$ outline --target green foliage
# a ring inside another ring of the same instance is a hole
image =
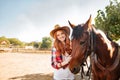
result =
[[[35,48],[40,48],[41,44],[41,42],[31,41],[33,42],[27,43],[25,44],[28,46],[33,46]]]
[[[7,38],[3,36],[4,37],[0,37],[0,42],[5,41],[7,42],[7,46],[10,46],[10,43],[12,47],[20,47],[29,46],[33,46],[34,48],[38,48],[47,49],[51,48],[52,43],[52,39],[49,37],[44,37],[42,38],[42,42],[39,42],[33,41],[29,43],[21,42],[19,39],[15,38]]]
[[[29,42],[31,43],[26,43],[26,46],[34,46],[34,42]]]
[[[34,42],[34,46],[33,44],[34,48],[39,48],[39,43],[38,42]]]
[[[39,48],[39,44],[37,43],[35,43],[34,46],[35,48]]]
[[[11,45],[10,44],[9,40],[5,37],[3,36],[1,37],[0,38],[0,44],[2,41],[6,41],[7,42],[7,46]]]
[[[52,39],[49,37],[43,37],[42,39],[41,48],[47,49],[51,47],[52,43]]]
[[[118,40],[120,37],[120,2],[119,2],[116,0],[112,1],[110,1],[110,4],[105,7],[105,12],[101,10],[98,10],[98,13],[95,19],[95,25],[96,27],[102,29],[106,34],[107,32],[108,36],[115,40]]]
[[[11,45],[12,43],[13,46],[17,46],[22,47],[23,46],[23,42],[22,42],[19,40],[15,38],[8,38],[8,39]]]

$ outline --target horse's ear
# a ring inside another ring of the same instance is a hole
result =
[[[72,29],[76,26],[74,24],[70,24],[72,23],[68,20],[68,22]]]
[[[87,29],[91,27],[92,18],[90,14],[90,16],[88,20],[85,24],[84,27]]]

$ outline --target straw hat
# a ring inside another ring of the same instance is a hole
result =
[[[50,34],[54,39],[54,36],[55,32],[59,30],[64,30],[69,36],[70,34],[70,30],[68,26],[64,26],[60,27],[58,24],[54,26],[54,28],[50,33]]]

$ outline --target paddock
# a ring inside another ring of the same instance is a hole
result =
[[[29,80],[45,80],[45,76],[46,78],[46,79],[50,80],[52,76],[53,70],[53,69],[50,64],[50,56],[51,58],[50,54],[41,54],[25,53],[4,53],[0,54],[0,80],[22,80],[20,79]]]

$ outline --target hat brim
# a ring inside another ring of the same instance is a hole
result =
[[[65,26],[61,27],[54,29],[50,32],[50,34],[54,39],[54,36],[55,32],[59,30],[64,30],[69,36],[70,34],[70,30],[68,26]]]

